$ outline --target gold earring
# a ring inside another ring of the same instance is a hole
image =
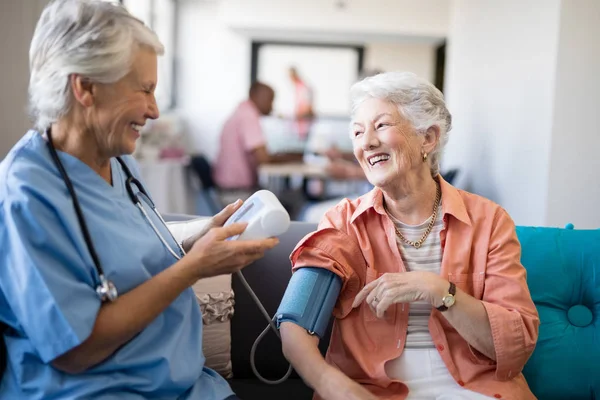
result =
[[[423,162],[426,162],[427,160],[428,155],[427,153],[423,153]]]

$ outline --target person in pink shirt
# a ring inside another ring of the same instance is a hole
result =
[[[306,139],[310,131],[312,120],[314,119],[313,102],[313,94],[311,89],[300,76],[296,68],[292,67],[289,70],[289,75],[294,87],[295,100],[294,111],[295,127],[297,131],[299,138]]]
[[[251,85],[248,99],[241,103],[225,123],[221,133],[219,153],[213,167],[213,177],[220,190],[224,195],[228,192],[233,194],[233,197],[247,197],[254,191],[258,189],[258,182],[257,169],[260,164],[297,161],[301,160],[302,154],[269,154],[266,144],[266,140],[260,124],[260,117],[271,113],[275,94],[272,88],[260,82],[256,82]]]
[[[477,400],[495,398],[526,400],[535,399],[521,371],[534,349],[538,336],[539,318],[526,283],[526,272],[520,261],[520,248],[513,221],[504,209],[489,200],[452,187],[439,175],[439,161],[451,127],[451,117],[441,92],[428,82],[410,73],[381,73],[357,83],[351,88],[352,110],[351,136],[354,154],[374,189],[353,201],[345,199],[327,212],[315,232],[307,235],[298,245],[290,256],[294,271],[304,267],[318,267],[330,270],[342,279],[343,285],[333,312],[335,319],[327,355],[324,360],[317,347],[318,338],[292,322],[282,322],[280,327],[284,353],[307,384],[315,390],[315,399],[340,400],[366,399],[460,399]]]
[[[256,82],[250,87],[249,98],[240,104],[224,124],[220,138],[220,148],[214,167],[214,180],[221,189],[254,189],[257,185],[257,167],[261,162],[268,162],[268,153],[266,149],[266,141],[260,123],[260,116],[271,114],[274,97],[274,90],[265,84]]]

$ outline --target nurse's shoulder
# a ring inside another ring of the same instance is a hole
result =
[[[30,202],[32,196],[38,197],[49,205],[60,206],[61,199],[67,199],[66,190],[62,182],[58,171],[53,165],[43,138],[38,132],[30,130],[18,141],[0,163],[0,207],[5,208],[17,204],[25,205]]]

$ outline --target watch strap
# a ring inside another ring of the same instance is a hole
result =
[[[452,282],[450,282],[450,286],[448,292],[450,294],[454,296],[456,295],[456,285]]]
[[[455,296],[456,294],[456,285],[452,282],[450,282],[450,286],[448,290],[448,294]],[[440,306],[435,308],[438,310],[442,312],[448,310],[448,307],[444,304],[443,304]]]

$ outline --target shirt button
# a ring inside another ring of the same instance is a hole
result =
[[[494,397],[500,399],[502,396],[499,394],[495,394]]]
[[[439,351],[443,351],[445,349],[443,345],[442,346],[441,344],[437,346],[437,348]]]
[[[460,386],[464,386],[465,385],[463,381],[461,380],[459,380],[458,383]]]

